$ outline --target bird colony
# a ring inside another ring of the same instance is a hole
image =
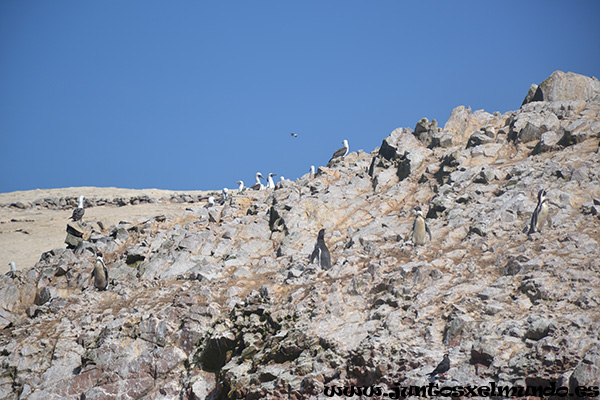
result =
[[[518,385],[597,386],[600,367],[600,85],[595,78],[557,71],[542,83],[531,87],[520,109],[502,114],[456,107],[443,128],[423,117],[413,128],[396,128],[373,152],[350,151],[347,141],[328,163],[295,180],[274,181],[257,173],[255,186],[247,188],[238,180],[238,190],[215,192],[201,203],[193,203],[177,218],[154,216],[101,227],[83,211],[83,197],[70,222],[85,232],[71,246],[46,251],[35,266],[19,266],[1,279],[0,299],[0,399],[96,399],[119,398],[176,399],[272,398],[323,399],[325,387],[417,385]]]

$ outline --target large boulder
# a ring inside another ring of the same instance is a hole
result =
[[[600,94],[600,81],[593,77],[589,77],[571,72],[565,73],[561,71],[555,71],[537,87],[535,94],[531,97],[529,93],[522,104],[539,101],[555,101],[578,100],[583,100],[588,101]]]

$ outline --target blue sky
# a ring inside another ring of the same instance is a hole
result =
[[[294,179],[307,172],[311,164],[323,166],[345,138],[349,140],[351,150],[372,151],[395,127],[413,127],[421,117],[436,118],[442,126],[455,106],[465,105],[491,112],[518,109],[531,83],[539,83],[556,70],[571,71],[591,76],[600,76],[600,1],[335,1],[153,1],[3,0],[0,9],[0,192],[78,186],[203,190],[233,187],[239,178],[250,184],[256,172],[275,173]]]

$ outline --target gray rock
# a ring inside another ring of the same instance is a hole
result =
[[[539,85],[531,101],[533,102],[542,101],[579,100],[584,100],[588,101],[600,94],[600,82],[596,79],[570,72],[565,73],[561,71],[555,71],[545,80]]]

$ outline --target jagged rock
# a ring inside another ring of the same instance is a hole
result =
[[[556,115],[552,113],[546,113],[528,112],[524,111],[517,115],[514,121],[511,125],[511,135],[516,140],[525,143],[535,140],[539,140],[542,134],[549,131],[556,131],[560,128],[560,123]]]
[[[560,137],[557,132],[553,131],[547,131],[542,134],[539,141],[534,149],[533,148],[532,154],[538,154],[551,151],[554,151],[558,149],[558,143],[561,138]]]
[[[453,145],[465,145],[468,139],[474,131],[478,130],[494,121],[494,116],[482,110],[478,110],[472,113],[470,107],[459,106],[454,109],[451,114],[442,131],[453,135]]]
[[[592,78],[582,75],[570,72],[565,73],[561,71],[555,71],[545,80],[538,86],[533,97],[530,102],[545,101],[580,100],[590,100],[600,94],[600,83],[596,78]],[[524,104],[529,103],[526,96]]]

